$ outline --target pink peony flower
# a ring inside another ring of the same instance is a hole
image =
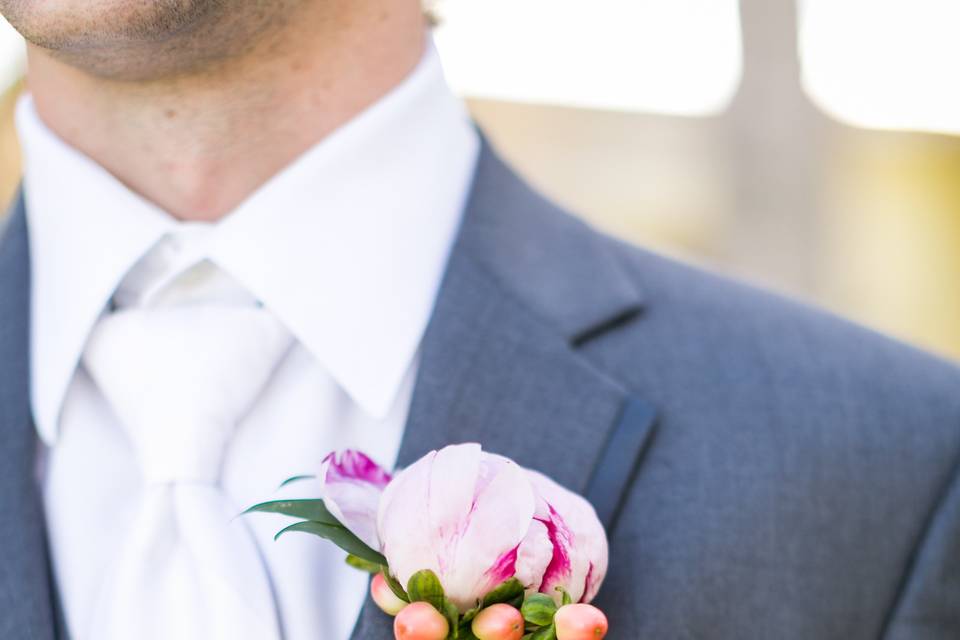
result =
[[[595,595],[607,571],[608,553],[606,535],[590,503],[537,472],[527,470],[505,457],[483,452],[479,444],[460,444],[429,453],[392,478],[361,453],[347,451],[327,458],[321,471],[322,495],[330,511],[355,535],[386,557],[391,573],[404,585],[415,572],[430,569],[439,577],[448,599],[463,612],[477,604],[491,589],[514,576],[530,591],[541,591],[560,601],[560,587],[576,602],[589,602]]]

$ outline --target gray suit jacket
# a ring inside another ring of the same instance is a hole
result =
[[[595,233],[533,192],[484,147],[466,214],[423,346],[423,357],[400,457],[401,465],[446,443],[477,440],[588,495],[610,527],[612,563],[598,603],[609,614],[612,638],[795,638],[799,639],[960,638],[960,371],[946,363],[835,318],[661,258]],[[45,532],[33,470],[37,443],[28,403],[29,256],[23,204],[16,202],[0,245],[0,638],[41,640],[62,637],[44,540]],[[354,640],[390,640],[390,620],[368,603],[357,622]]]

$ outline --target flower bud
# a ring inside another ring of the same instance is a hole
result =
[[[445,640],[449,632],[449,624],[446,618],[427,602],[414,602],[404,607],[397,615],[394,621],[394,632],[396,640]]]
[[[407,604],[394,593],[381,573],[377,573],[373,578],[370,587],[372,598],[379,608],[389,615],[396,616]]]
[[[482,610],[472,621],[471,630],[478,640],[520,640],[524,633],[524,620],[519,610],[507,604],[495,604]]]
[[[590,604],[569,604],[559,608],[554,618],[557,640],[600,640],[606,635],[608,628],[608,622],[602,611]]]

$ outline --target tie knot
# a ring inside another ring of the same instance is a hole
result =
[[[285,329],[266,309],[249,306],[199,305],[194,306],[122,309],[104,316],[91,333],[82,362],[124,427],[137,453],[146,482],[215,483],[219,476],[223,453],[236,425],[253,404],[293,339]]]

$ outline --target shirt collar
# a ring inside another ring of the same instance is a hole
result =
[[[301,156],[214,226],[206,242],[210,258],[268,307],[364,411],[380,418],[388,413],[412,363],[428,321],[462,213],[479,150],[479,138],[462,103],[447,88],[437,52],[430,45],[418,67],[395,89]],[[55,443],[62,403],[88,336],[113,293],[131,267],[162,239],[176,234],[184,225],[127,188],[102,168],[55,136],[39,119],[29,96],[18,105],[17,125],[24,150],[24,177],[32,268],[31,400],[38,431],[47,444]]]

